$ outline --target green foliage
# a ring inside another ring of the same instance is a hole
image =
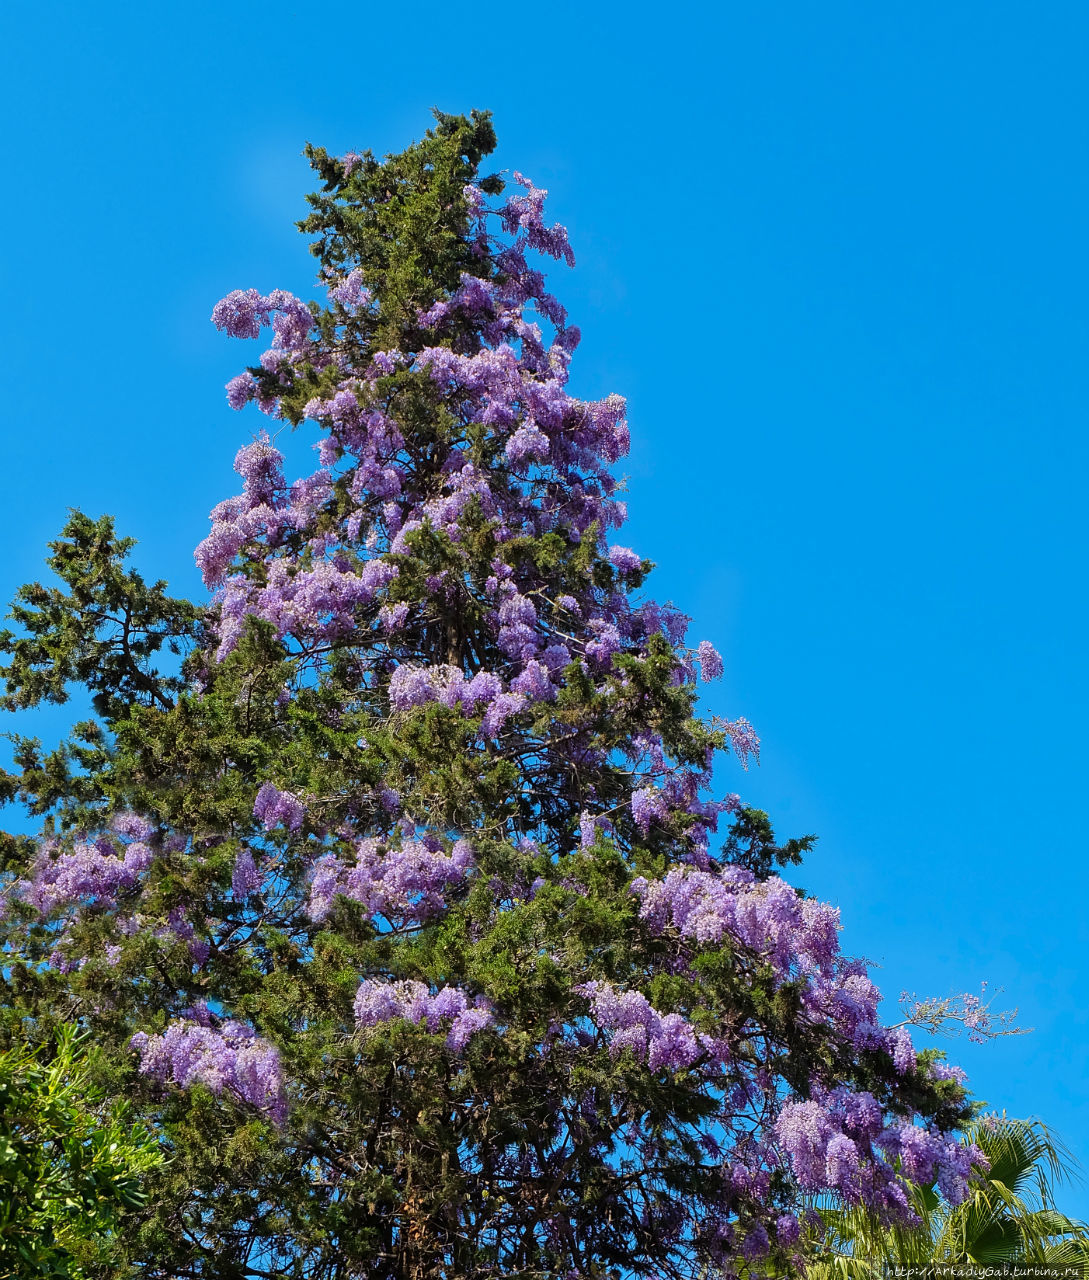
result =
[[[193,603],[168,596],[163,580],[149,585],[138,572],[125,569],[124,562],[136,541],[115,536],[111,517],[94,520],[74,510],[57,540],[51,542],[46,564],[63,585],[27,584],[20,589],[9,615],[21,632],[0,631],[0,652],[10,660],[0,670],[6,690],[0,698],[0,710],[17,711],[48,703],[65,704],[73,685],[86,690],[98,719],[75,724],[70,739],[46,753],[37,738],[11,734],[17,772],[0,774],[0,799],[19,799],[34,816],[55,811],[67,826],[86,819],[107,796],[112,755],[108,734],[114,725],[141,709],[170,709],[185,682],[179,671],[162,671],[155,661],[164,650],[174,658],[177,669],[197,637],[201,613]]]
[[[0,1277],[77,1279],[116,1274],[117,1240],[129,1215],[145,1206],[144,1177],[163,1162],[158,1143],[142,1124],[134,1120],[127,1101],[104,1102],[101,1088],[93,1086],[86,1039],[66,1025],[58,1028],[50,1059],[40,1046],[35,1050],[19,1045],[0,1053]]]
[[[421,337],[416,314],[459,283],[461,273],[482,274],[484,260],[472,254],[467,237],[468,221],[463,186],[476,178],[478,164],[497,144],[490,113],[473,111],[469,118],[435,111],[436,127],[405,152],[379,160],[368,149],[351,175],[346,176],[342,164],[320,147],[308,146],[305,153],[324,182],[324,191],[307,196],[313,211],[298,227],[316,238],[310,248],[323,267],[340,272],[359,266],[368,287],[383,300],[382,319],[365,333],[381,348],[401,345],[410,350]],[[416,389],[423,395],[418,423],[422,430],[434,429],[434,398],[424,378]],[[300,392],[284,401],[289,412],[294,408],[301,420],[301,406],[324,385],[318,374]],[[493,175],[478,181],[481,188],[496,195],[504,187],[501,179]]]
[[[163,581],[148,585],[137,571],[124,571],[121,565],[136,541],[130,538],[117,539],[109,516],[94,521],[76,510],[50,548],[47,566],[63,582],[63,588],[29,584],[19,590],[11,615],[25,633],[17,638],[9,631],[0,632],[0,651],[12,657],[0,672],[6,686],[0,708],[11,710],[67,701],[69,685],[77,684],[89,690],[96,713],[113,720],[136,704],[170,707],[183,682],[156,669],[150,661],[164,646],[177,657],[193,638],[199,611],[190,602],[167,597]]]
[[[804,854],[811,851],[815,845],[817,837],[813,835],[791,838],[781,845],[776,845],[774,832],[769,816],[763,810],[743,806],[738,811],[724,847],[724,854],[728,861],[751,870],[758,878],[765,879],[777,869],[800,863]]]

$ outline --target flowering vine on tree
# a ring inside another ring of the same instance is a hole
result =
[[[575,262],[565,229],[545,218],[544,192],[516,173],[512,188],[478,170],[495,141],[488,115],[448,117],[400,156],[308,154],[324,183],[306,220],[326,296],[308,305],[284,291],[235,290],[214,308],[213,322],[230,337],[272,341],[226,388],[233,409],[254,405],[270,422],[234,459],[242,492],[221,502],[195,555],[213,597],[198,609],[127,571],[110,523],[74,516],[49,561],[69,590],[25,587],[14,613],[25,634],[5,639],[9,709],[64,699],[69,682],[88,684],[98,713],[52,754],[22,737],[5,788],[47,823],[40,839],[7,839],[7,1020],[80,1019],[111,1057],[114,1087],[132,1097],[172,1153],[130,1256],[140,1275],[282,1277],[701,1276],[796,1264],[811,1196],[831,1192],[896,1219],[909,1213],[904,1177],[962,1200],[976,1152],[952,1136],[970,1113],[961,1073],[913,1046],[907,1027],[884,1028],[867,966],[840,953],[838,913],[779,878],[812,841],[777,843],[765,816],[715,788],[713,768],[744,766],[760,745],[746,719],[703,722],[694,713],[698,685],[723,673],[714,647],[687,641],[687,618],[643,592],[651,563],[619,540],[626,513],[614,467],[629,448],[623,399],[579,400],[567,388],[579,332],[545,284],[541,261]],[[307,422],[321,429],[315,471],[289,483],[274,433]],[[166,645],[182,655],[181,675],[160,673],[153,656]]]

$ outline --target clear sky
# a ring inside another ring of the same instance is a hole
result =
[[[1089,283],[1089,7],[1066,0],[888,3],[551,3],[542,6],[198,1],[160,4],[9,2],[0,21],[4,397],[1,596],[34,575],[68,505],[116,515],[120,531],[139,537],[138,566],[186,594],[200,591],[191,556],[214,502],[235,491],[230,459],[264,419],[229,412],[222,385],[250,356],[208,323],[213,302],[234,287],[309,289],[312,261],[294,228],[310,178],[300,148],[399,150],[429,124],[428,108],[494,110],[504,165],[551,189],[551,213],[569,227],[580,265],[552,277],[585,337],[573,368],[578,395],[626,394],[632,429],[629,543],[657,562],[656,594],[680,604],[728,661],[708,709],[751,719],[764,739],[763,766],[728,783],[771,812],[781,834],[820,834],[799,882],[843,907],[845,949],[878,961],[883,990],[941,994],[1001,985],[1033,1035],[949,1050],[992,1106],[1049,1121],[1089,1165],[1085,784],[1089,714],[1085,658]],[[1068,1193],[1066,1207],[1089,1218],[1086,1186]]]

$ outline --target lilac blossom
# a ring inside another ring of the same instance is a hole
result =
[[[317,862],[311,883],[308,912],[312,919],[320,921],[327,916],[335,896],[341,894],[360,904],[369,916],[381,915],[389,919],[423,921],[439,913],[446,905],[445,893],[463,883],[475,864],[471,848],[466,840],[455,841],[448,855],[437,838],[407,839],[399,848],[387,850],[382,842],[373,838],[365,838],[356,847],[354,865],[346,865],[334,854],[326,854]]]
[[[140,1072],[159,1080],[170,1082],[184,1089],[198,1082],[218,1096],[225,1091],[268,1115],[277,1124],[283,1124],[287,1114],[286,1088],[278,1050],[244,1024],[228,1021],[215,1028],[186,1018],[171,1023],[162,1035],[151,1035],[141,1032],[132,1037],[131,1045],[141,1055]]]
[[[232,894],[237,901],[243,901],[261,886],[262,879],[255,863],[253,852],[248,846],[243,846],[237,854],[232,874]]]
[[[296,831],[301,827],[306,815],[306,809],[302,802],[291,792],[281,790],[271,783],[264,783],[259,790],[252,810],[267,832],[279,825],[284,825],[289,831]]]
[[[640,992],[630,991],[621,993],[608,983],[594,981],[574,988],[589,999],[593,1021],[601,1028],[610,1032],[610,1052],[615,1056],[629,1049],[638,1060],[645,1061],[650,1070],[678,1071],[689,1067],[705,1056],[720,1060],[722,1048],[709,1037],[698,1032],[679,1014],[659,1014]]]
[[[440,987],[434,994],[425,984],[417,981],[385,982],[367,978],[359,987],[354,1005],[357,1024],[364,1029],[400,1018],[425,1027],[434,1034],[446,1028],[445,1044],[453,1052],[462,1052],[472,1035],[494,1025],[494,1015],[483,998],[479,997],[472,1003],[463,991],[449,986]]]
[[[724,665],[721,657],[715,648],[707,641],[702,641],[697,648],[697,652],[702,676],[705,681],[711,681],[721,677],[724,670]]]

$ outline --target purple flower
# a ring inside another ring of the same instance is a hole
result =
[[[391,633],[398,631],[404,626],[409,614],[409,604],[402,602],[392,605],[382,606],[379,611],[379,623],[385,631]]]
[[[301,801],[292,792],[282,791],[271,783],[266,783],[261,786],[255,800],[253,812],[267,831],[271,831],[278,825],[283,825],[291,831],[297,831],[301,826],[307,813]]]
[[[683,868],[672,869],[662,881],[634,880],[631,890],[643,899],[639,915],[656,931],[675,928],[682,936],[713,945],[727,935],[774,966],[781,975],[816,974],[830,969],[838,953],[838,911],[826,905],[801,897],[777,876],[758,883],[751,873],[732,866],[719,873]],[[838,999],[860,982],[860,975],[845,974],[842,978],[813,987],[816,999]],[[865,1002],[865,1016],[869,1017],[870,1005]]]
[[[669,807],[661,792],[652,787],[644,787],[634,792],[631,799],[631,810],[634,821],[644,836],[648,835],[651,824],[668,819]]]
[[[153,854],[148,845],[141,841],[134,841],[122,850],[117,850],[109,840],[101,838],[93,843],[77,842],[70,853],[59,853],[55,857],[52,845],[45,844],[31,867],[31,880],[18,882],[15,887],[19,895],[44,915],[59,907],[90,900],[112,905],[120,894],[135,887],[144,871],[151,865]],[[139,830],[140,819],[133,819],[130,830]]]
[[[169,1081],[184,1089],[196,1083],[203,1084],[218,1096],[226,1090],[240,1100],[264,1112],[277,1124],[283,1124],[287,1114],[286,1093],[279,1053],[274,1046],[256,1036],[251,1028],[235,1022],[225,1022],[218,1029],[185,1019],[173,1021],[162,1035],[135,1034],[130,1043],[141,1056],[140,1072],[163,1081]]]
[[[485,735],[493,737],[499,734],[508,720],[522,710],[526,704],[525,696],[518,693],[500,693],[488,707],[483,717],[481,726]]]
[[[521,463],[530,458],[541,460],[548,457],[550,446],[548,437],[533,423],[521,426],[508,440],[505,450],[507,456],[512,462]]]
[[[462,1051],[472,1036],[494,1024],[494,1015],[484,1002],[478,1002],[471,1006],[465,992],[445,985],[433,994],[422,982],[410,981],[389,983],[367,978],[359,987],[355,1001],[356,1022],[363,1028],[373,1027],[397,1018],[424,1025],[433,1033],[447,1027],[446,1044],[453,1053]]]
[[[261,877],[257,870],[252,850],[244,845],[237,855],[232,875],[232,892],[236,901],[243,901],[261,885]]]
[[[308,912],[315,921],[326,917],[336,894],[342,894],[360,904],[368,916],[382,916],[391,921],[423,921],[441,912],[447,904],[445,894],[463,883],[475,864],[468,841],[458,840],[447,854],[438,840],[407,839],[400,848],[389,850],[379,841],[368,837],[357,845],[354,866],[346,866],[333,854],[324,855],[316,865],[311,881]]]
[[[795,1175],[803,1190],[812,1191],[822,1189],[825,1184],[825,1155],[832,1132],[830,1120],[823,1108],[815,1101],[789,1102],[783,1106],[775,1126],[776,1135],[789,1157]]]
[[[801,1231],[798,1219],[793,1214],[782,1214],[777,1217],[775,1225],[776,1239],[781,1246],[789,1248],[797,1242],[800,1237]]]
[[[111,822],[112,829],[119,835],[132,841],[143,842],[150,840],[155,833],[155,825],[147,819],[128,812],[115,814]]]
[[[958,1066],[935,1061],[930,1064],[929,1070],[931,1078],[937,1080],[953,1080],[962,1085],[967,1079],[967,1073]]]
[[[608,556],[610,562],[623,573],[634,573],[642,570],[642,560],[635,552],[628,548],[621,546],[610,546]]]
[[[227,399],[229,406],[235,410],[239,410],[256,395],[257,384],[252,374],[247,371],[229,380],[226,385]]]
[[[556,688],[552,683],[548,669],[540,662],[534,659],[529,661],[520,673],[511,683],[511,693],[524,695],[528,700],[536,702],[552,702],[556,696]]]
[[[746,1260],[751,1261],[765,1257],[769,1250],[770,1241],[767,1230],[760,1224],[756,1224],[747,1231],[741,1243],[741,1253]]]
[[[257,338],[261,327],[268,324],[269,306],[268,299],[263,297],[254,289],[244,290],[234,290],[214,306],[212,320],[217,329],[224,331],[230,336],[244,338]]]
[[[618,992],[610,983],[590,982],[574,989],[589,998],[592,1017],[600,1028],[611,1031],[610,1051],[614,1057],[628,1049],[654,1072],[660,1068],[672,1071],[681,1070],[690,1066],[702,1056],[713,1049],[708,1037],[697,1034],[688,1022],[678,1014],[659,1014],[639,992]]]
[[[452,1052],[461,1052],[474,1034],[492,1025],[494,1021],[492,1014],[485,1008],[476,1007],[467,1009],[457,1014],[453,1020],[446,1038],[446,1045]]]
[[[370,298],[370,292],[363,284],[363,272],[358,268],[352,270],[344,279],[330,290],[330,296],[336,301],[348,308],[353,309],[365,304]]]
[[[403,711],[437,700],[438,694],[428,669],[407,664],[398,667],[391,676],[389,686],[390,706],[397,711]]]
[[[482,704],[493,703],[500,695],[502,691],[502,682],[494,673],[487,671],[480,671],[466,684],[464,696],[464,700],[471,708],[476,709]]]
[[[902,1075],[915,1070],[916,1065],[916,1053],[909,1032],[904,1028],[898,1028],[887,1033],[887,1046],[897,1071]]]
[[[759,764],[760,741],[750,723],[743,717],[731,723],[727,723],[726,728],[736,755],[743,768],[748,769],[748,756],[752,755]]]
[[[705,681],[715,680],[723,675],[724,665],[721,657],[715,648],[707,641],[702,641],[699,645],[697,651],[702,676]]]

